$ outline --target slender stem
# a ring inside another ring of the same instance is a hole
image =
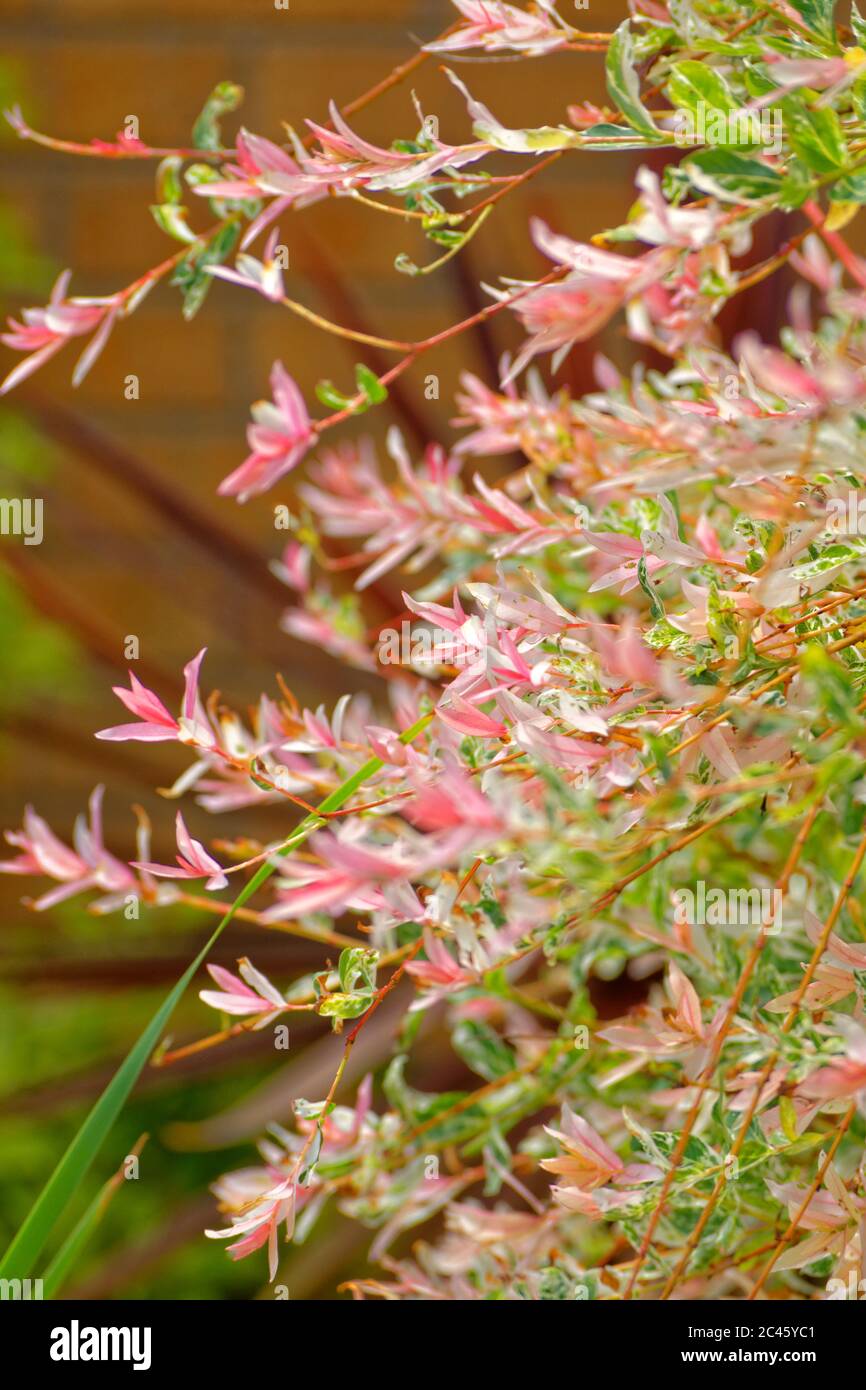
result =
[[[795,1213],[778,1244],[749,1294],[749,1301],[754,1300],[764,1285],[776,1262],[792,1239],[811,1201],[821,1184],[856,1112],[856,1102],[852,1102],[836,1130],[833,1141],[802,1203]]]
[[[850,892],[866,852],[866,836],[864,836],[854,857],[848,873],[816,945],[808,968],[793,998],[781,1032],[786,1035],[793,1025],[803,998],[844,904]],[[752,1098],[744,1114],[737,1134],[732,1145],[730,1156],[737,1157],[744,1143],[753,1118],[762,1099],[765,1086],[779,1058],[778,1046],[771,1051],[755,1083]],[[686,1245],[685,1251],[671,1277],[665,1296],[670,1293],[686,1268],[697,1243],[723,1190],[725,1180],[718,1180]]]
[[[697,1081],[698,1091],[676,1146],[655,1207],[640,1247],[625,1297],[630,1296],[647,1255],[675,1177],[703,1103],[703,1087],[709,1080],[717,1064],[723,1046],[744,997],[746,989],[766,944],[775,915],[777,900],[774,896],[770,923],[764,923],[744,965],[720,1029],[713,1042],[707,1060]],[[817,814],[817,807],[813,807],[803,822],[776,886],[782,896],[787,892],[791,878]],[[692,1250],[699,1239],[714,1206],[708,1202],[695,1229],[691,1234],[681,1261],[666,1284],[661,1297],[668,1297],[688,1263]],[[713,1190],[721,1192],[726,1176],[720,1176]],[[735,1157],[739,1150],[735,1143],[732,1152]]]

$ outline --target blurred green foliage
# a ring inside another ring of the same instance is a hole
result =
[[[0,1107],[3,1111],[0,1151],[0,1247],[5,1247],[102,1085],[146,1022],[165,991],[164,986],[98,987],[62,980],[62,963],[142,955],[178,935],[178,921],[169,914],[136,924],[88,914],[78,902],[45,914],[4,922],[2,945],[9,972],[0,985]],[[65,1292],[98,1278],[108,1297],[170,1299],[248,1298],[260,1291],[262,1271],[251,1263],[235,1264],[201,1233],[204,1225],[221,1225],[215,1203],[208,1200],[208,1185],[229,1168],[251,1161],[249,1144],[225,1153],[170,1154],[160,1137],[172,1122],[198,1120],[223,1109],[272,1070],[273,1060],[237,1062],[221,1054],[203,1079],[169,1068],[131,1100],[70,1215],[70,1228],[144,1133],[151,1135],[140,1160],[139,1178],[120,1184]],[[0,714],[8,720],[60,690],[64,701],[86,696],[90,675],[75,639],[36,613],[7,570],[0,568]],[[5,496],[24,495],[37,483],[48,483],[59,462],[57,452],[15,407],[5,403],[0,415],[0,488]],[[30,246],[25,221],[0,193],[0,293],[5,313],[25,295],[44,299],[58,266]],[[178,1012],[174,1028],[183,1036],[205,1032],[212,1021],[193,994]],[[0,61],[0,110],[24,99],[18,72],[6,61]],[[148,1242],[165,1243],[165,1255],[136,1275],[134,1251]],[[37,984],[40,963],[60,965],[61,981]],[[8,880],[13,897],[33,890],[32,879]],[[0,121],[0,143],[7,148],[17,137]],[[0,730],[0,755],[8,753],[10,735]],[[39,808],[51,821],[52,806],[41,804]],[[58,824],[57,831],[66,839],[70,827]],[[28,95],[28,115],[38,115]]]
[[[3,654],[0,688],[0,712],[8,714],[26,706],[34,692],[61,688],[69,697],[85,689],[85,677],[78,659],[78,649],[74,640],[55,624],[42,620],[34,614],[9,576],[0,571],[0,650]]]
[[[150,1136],[140,1159],[139,1177],[121,1183],[66,1292],[95,1278],[108,1282],[104,1296],[182,1299],[249,1298],[261,1288],[262,1271],[251,1262],[238,1265],[226,1258],[223,1247],[204,1239],[203,1227],[222,1224],[214,1204],[207,1201],[208,1187],[223,1171],[250,1162],[250,1145],[209,1154],[169,1152],[160,1139],[169,1124],[206,1118],[231,1104],[272,1070],[272,1059],[236,1065],[226,1053],[206,1077],[190,1077],[168,1068],[127,1106],[95,1170],[89,1177],[69,1221],[70,1228],[144,1133]],[[159,1002],[163,989],[94,990],[57,987],[55,994],[7,984],[0,986],[0,1104],[7,1106],[0,1157],[0,1241],[5,1245],[71,1137],[97,1091]],[[175,1021],[179,1035],[202,1030],[202,1007],[193,995]],[[165,1244],[165,1255],[135,1275],[134,1264],[138,1247],[150,1243]],[[76,1100],[63,1100],[64,1085],[75,1084]],[[183,1222],[183,1237],[175,1244],[175,1228]],[[190,1209],[200,1214],[189,1226]],[[34,931],[42,930],[42,919],[35,919]]]

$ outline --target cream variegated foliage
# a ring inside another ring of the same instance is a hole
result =
[[[218,490],[241,501],[291,478],[302,513],[276,570],[291,595],[285,629],[382,678],[381,699],[355,694],[313,711],[265,694],[247,721],[198,695],[201,654],[186,667],[186,695],[178,717],[134,677],[115,693],[134,718],[99,737],[175,741],[182,764],[174,791],[206,813],[247,809],[251,834],[216,860],[177,815],[177,866],[150,863],[146,825],[128,867],[105,851],[99,791],[70,848],[30,809],[1,870],[52,880],[36,907],[85,891],[100,911],[133,894],[152,906],[189,900],[191,879],[217,893],[254,864],[274,870],[249,912],[262,931],[295,931],[322,944],[320,973],[292,980],[290,952],[274,984],[245,959],[236,974],[214,966],[204,1005],[237,1018],[225,1038],[301,1009],[334,1030],[335,1084],[261,1144],[261,1166],[228,1175],[215,1190],[233,1258],[267,1247],[274,1278],[285,1238],[305,1238],[328,1203],[376,1230],[371,1253],[386,1271],[353,1291],[408,1299],[669,1297],[686,1278],[691,1296],[826,1296],[827,1281],[862,1260],[866,1064],[861,863],[866,849],[866,535],[858,527],[866,476],[866,266],[846,239],[866,190],[866,23],[836,26],[830,0],[775,5],[637,0],[614,35],[592,32],[545,0],[525,8],[492,0],[454,0],[454,24],[425,51],[534,58],[590,50],[606,65],[609,107],[573,106],[557,127],[508,128],[459,80],[468,108],[462,143],[445,144],[420,109],[388,150],[363,138],[363,100],[279,144],[243,129],[224,147],[218,121],[230,103],[218,88],[197,126],[199,150],[155,150],[136,139],[79,147],[13,122],[21,137],[75,153],[159,161],[159,206],[178,207],[185,174],[217,223],[201,233],[164,214],[183,242],[172,261],[106,299],[67,298],[67,278],[3,338],[25,357],[6,380],[9,389],[75,338],[87,337],[79,379],[115,326],[171,268],[193,314],[216,276],[328,331],[394,358],[379,376],[361,361],[352,393],[321,383],[318,414],[279,362],[248,432],[250,454]],[[324,196],[348,199],[358,220],[400,211],[430,238],[432,264],[458,254],[483,215],[551,160],[591,159],[594,149],[645,151],[622,223],[584,243],[535,219],[526,232],[551,269],[536,281],[492,285],[487,309],[420,342],[402,343],[330,324],[288,296],[274,228]],[[513,325],[515,350],[492,382],[466,374],[457,395],[455,433],[414,458],[395,427],[379,455],[357,417],[387,406],[388,388],[431,348],[495,314]],[[794,283],[778,342],[747,331],[726,347],[718,316],[731,300],[784,269]],[[354,1038],[393,988],[406,1006],[391,1061],[348,1097],[342,1071]],[[395,670],[365,618],[365,588],[390,577],[403,591],[404,619],[436,640]],[[418,1028],[443,1030],[478,1086],[443,1098],[412,1086]],[[577,400],[543,376],[612,323],[634,344],[629,368],[595,356],[596,389]],[[598,1017],[599,981],[630,978],[644,1001],[619,1018]],[[330,543],[349,540],[358,569],[352,596],[331,589]],[[702,884],[736,906],[722,915],[676,911],[677,893]],[[264,803],[284,805],[285,838],[257,843],[254,812]],[[290,838],[297,816],[349,785],[339,812],[314,813],[304,845]],[[756,141],[682,144],[682,130],[751,130]],[[754,260],[754,230],[771,215],[785,232],[767,260]],[[412,1257],[388,1253],[406,1231],[426,1226]],[[493,183],[485,165],[506,151],[516,168]],[[520,463],[492,485],[486,459]],[[728,120],[737,113],[777,113],[771,125]]]

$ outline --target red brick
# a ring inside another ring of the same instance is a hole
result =
[[[154,18],[168,18],[177,23],[195,24],[200,30],[212,29],[215,21],[234,23],[246,30],[257,30],[270,24],[322,24],[331,21],[346,21],[368,25],[374,22],[408,20],[416,10],[415,0],[367,0],[361,5],[355,0],[289,0],[289,10],[277,9],[274,0],[151,0],[139,9],[118,12],[117,0],[65,0],[63,12],[64,24],[77,21],[116,21],[122,16],[124,26],[134,32],[136,25],[149,22]],[[14,4],[23,10],[27,10],[28,0],[14,0]],[[3,0],[9,5],[13,0]]]
[[[363,4],[356,0],[290,0],[290,15],[306,22],[320,22],[335,19],[368,25],[375,20],[384,19],[408,22],[417,12],[416,0],[363,0]]]
[[[148,207],[154,200],[154,184],[147,176],[137,177],[116,165],[106,163],[80,183],[77,196],[71,199],[68,233],[68,255],[77,277],[97,277],[106,288],[121,288],[178,248],[155,224]],[[196,207],[192,211],[200,215],[201,209]]]
[[[17,50],[30,83],[39,96],[48,132],[71,139],[112,138],[130,114],[139,118],[141,138],[156,145],[181,145],[188,142],[190,129],[207,95],[219,81],[231,77],[231,54],[227,46],[208,38],[197,38],[193,46],[173,46],[151,42],[87,40],[65,36],[60,43],[22,43]]]
[[[226,391],[225,366],[221,338],[203,316],[187,324],[181,317],[179,296],[174,305],[141,307],[135,314],[117,325],[108,346],[81,387],[79,396],[82,407],[91,402],[104,402],[130,412],[131,421],[142,407],[164,409],[170,406],[194,407],[200,403],[221,403]],[[138,375],[140,385],[140,400],[124,400],[124,380],[128,374]],[[162,295],[178,292],[163,290]]]
[[[252,124],[257,130],[267,117],[272,129],[261,133],[278,133],[283,120],[290,122],[303,134],[306,130],[305,118],[327,121],[329,101],[333,99],[341,107],[361,96],[412,53],[410,45],[383,48],[378,45],[352,48],[347,35],[324,48],[322,44],[312,45],[307,41],[292,42],[279,49],[270,49],[256,62],[256,81],[250,85],[249,95]],[[351,121],[368,139],[388,144],[394,137],[414,135],[419,125],[409,95],[412,83],[391,90]]]

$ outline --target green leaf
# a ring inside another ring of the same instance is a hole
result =
[[[512,1050],[496,1032],[487,1025],[473,1020],[465,1020],[458,1024],[452,1035],[452,1046],[467,1066],[487,1081],[497,1080],[515,1069],[515,1059]]]
[[[201,241],[192,246],[175,271],[171,283],[180,287],[183,297],[183,316],[188,322],[195,316],[203,304],[211,285],[213,277],[206,271],[205,266],[222,264],[232,252],[240,234],[240,227],[237,221],[232,220],[219,229],[210,240],[203,245]]]
[[[815,192],[815,178],[797,158],[792,156],[788,163],[787,169],[778,193],[778,204],[785,212],[799,208]]]
[[[319,1119],[325,1110],[325,1101],[309,1101],[304,1098],[298,1098],[293,1102],[292,1109],[295,1116],[304,1119]]]
[[[187,166],[183,175],[184,180],[190,188],[196,188],[207,184],[221,181],[221,176],[218,170],[212,165],[200,162],[196,162]]]
[[[866,169],[843,177],[832,185],[829,190],[829,197],[832,202],[853,203],[866,203]]]
[[[597,1288],[597,1276],[590,1272],[575,1278],[556,1266],[548,1266],[539,1271],[538,1296],[539,1301],[588,1301],[596,1298]]]
[[[318,1011],[323,1016],[342,1019],[357,1018],[371,1006],[375,995],[378,952],[362,947],[353,947],[342,951],[338,965],[338,973],[342,991],[329,994],[322,1000]],[[363,981],[363,988],[357,989],[358,981]]]
[[[101,1222],[114,1195],[123,1184],[123,1169],[110,1178],[99,1190],[47,1268],[43,1278],[43,1299],[53,1298],[70,1274],[82,1252]]]
[[[716,197],[722,201],[749,203],[778,196],[782,183],[782,176],[755,157],[727,149],[713,148],[689,157],[684,166],[691,183],[700,191]]]
[[[615,32],[609,43],[606,62],[606,75],[608,91],[622,114],[636,131],[655,139],[662,139],[662,134],[640,98],[640,82],[635,66],[634,41],[629,20],[624,20]]]
[[[862,559],[862,551],[858,548],[844,543],[837,543],[824,547],[819,554],[804,562],[793,566],[792,573],[798,580],[809,581],[843,564]]]
[[[67,1279],[84,1248],[101,1220],[103,1209],[103,1189],[96,1196],[46,1271],[42,1283],[42,1299],[51,1299]]]
[[[318,400],[330,409],[336,411],[341,411],[347,409],[351,406],[351,399],[339,391],[330,380],[325,380],[318,383],[315,388],[315,394]]]
[[[0,1278],[23,1278],[28,1276],[57,1221],[76,1193],[164,1031],[170,1017],[189,984],[236,911],[273,871],[273,866],[266,864],[247,883],[230,910],[158,1009],[76,1134],[6,1253],[0,1267]]]
[[[242,87],[229,81],[225,81],[218,84],[211,93],[194,124],[192,134],[193,145],[198,149],[218,150],[222,149],[222,142],[219,121],[222,116],[237,109],[243,100],[244,92]]]
[[[807,1132],[802,1135],[785,1149],[786,1156],[796,1156],[802,1153],[807,1152],[824,1142],[825,1136],[819,1132]]]
[[[424,1093],[412,1087],[406,1082],[404,1074],[409,1058],[404,1052],[394,1056],[388,1066],[382,1081],[383,1092],[392,1107],[413,1124],[425,1122],[432,1119],[441,1112],[450,1109],[465,1098],[466,1092],[448,1092]]]
[[[188,226],[186,220],[186,209],[182,206],[183,184],[181,177],[182,160],[174,155],[162,160],[157,170],[156,183],[157,203],[151,206],[150,210],[157,224],[163,232],[180,241],[191,243],[197,239],[196,234]]]
[[[789,1096],[782,1096],[779,1103],[779,1111],[782,1131],[791,1143],[797,1142],[797,1115],[795,1107]]]
[[[186,221],[186,209],[173,203],[150,205],[150,211],[160,230],[176,240],[187,243],[191,243],[197,241],[197,235],[189,227]]]
[[[657,144],[656,138],[638,134],[629,126],[601,122],[578,132],[574,142],[580,149],[606,151],[612,149],[619,151],[642,150]]]
[[[179,204],[183,195],[183,186],[180,175],[182,160],[176,156],[170,156],[161,161],[157,169],[156,178],[156,188],[158,203],[163,204]]]
[[[702,106],[707,109],[728,112],[736,109],[736,102],[726,81],[716,70],[695,60],[686,60],[674,66],[666,88],[667,94],[673,106],[689,111],[696,115]]]
[[[810,695],[813,706],[826,710],[836,724],[845,727],[859,722],[858,717],[859,692],[852,673],[837,659],[826,651],[820,643],[811,640],[802,651],[800,660],[801,668],[810,688]]]
[[[801,15],[807,27],[826,41],[830,42],[835,41],[835,29],[833,18],[836,0],[791,0],[792,7]]]
[[[787,98],[782,104],[787,136],[791,147],[809,168],[820,174],[832,173],[842,169],[846,165],[848,158],[847,147],[838,114],[830,106],[811,110],[807,109],[800,98]]]
[[[646,559],[643,555],[638,564],[638,579],[641,587],[649,600],[653,618],[657,620],[666,618],[664,608],[655,590],[648,577]]]
[[[323,1145],[324,1138],[321,1123],[317,1126],[311,1146],[297,1179],[299,1186],[305,1186],[309,1184],[316,1164],[320,1156]]]
[[[355,371],[357,394],[363,398],[359,401],[340,392],[329,379],[316,384],[315,393],[317,398],[330,409],[337,411],[351,410],[355,414],[363,413],[371,407],[386,400],[388,395],[386,388],[382,386],[374,372],[362,364],[356,364]]]
[[[318,1011],[321,1016],[342,1019],[348,1019],[357,1018],[369,1008],[373,1001],[373,992],[351,993],[331,993],[319,1006]]]
[[[492,1126],[488,1133],[482,1152],[487,1175],[483,1191],[485,1196],[497,1196],[502,1187],[505,1176],[510,1172],[512,1159],[511,1151],[506,1141],[496,1126]]]
[[[338,971],[341,987],[346,993],[351,993],[359,979],[363,979],[369,989],[375,988],[376,967],[379,952],[362,947],[351,947],[341,953],[338,964]]]
[[[356,381],[359,392],[364,394],[368,405],[379,404],[386,400],[388,395],[386,388],[381,384],[375,373],[363,364],[356,364],[355,371]]]
[[[242,889],[218,926],[158,1009],[82,1124],[10,1245],[0,1265],[0,1278],[26,1278],[31,1272],[45,1244],[89,1170],[161,1036],[179,1000],[218,939],[240,909],[276,869],[274,862],[264,863]],[[319,813],[304,818],[278,853],[287,856],[323,823],[320,815],[339,810],[352,795],[384,765],[379,757],[371,757],[320,804]],[[429,724],[433,715],[425,715],[399,736],[402,743],[411,743]]]

